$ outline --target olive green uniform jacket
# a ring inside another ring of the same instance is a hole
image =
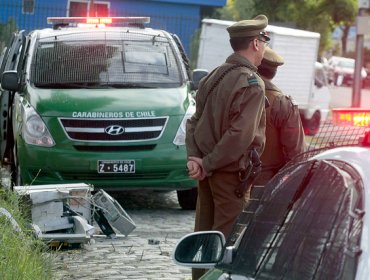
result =
[[[262,172],[254,182],[254,184],[263,185],[277,173],[280,168],[299,154],[305,152],[305,143],[304,132],[300,116],[298,107],[289,96],[286,95],[269,80],[264,80],[265,84],[265,93],[270,105],[266,110],[266,142],[264,151],[261,157],[262,165]]]
[[[257,73],[257,68],[246,59],[235,53],[227,58],[226,62],[214,70],[200,82],[199,89],[196,96],[196,113],[188,120],[186,128],[186,143],[188,156],[196,156],[202,158],[205,171],[209,174],[216,170],[232,172],[245,168],[248,148],[255,147],[260,155],[264,149],[265,137],[265,106],[264,83]],[[211,91],[218,79],[233,65],[244,65],[227,73],[217,86]]]

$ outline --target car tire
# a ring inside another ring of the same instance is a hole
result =
[[[317,111],[313,114],[312,118],[308,119],[302,118],[302,123],[304,130],[305,134],[309,136],[313,136],[317,134],[319,130],[321,119],[321,115],[319,111]]]
[[[23,183],[21,176],[21,170],[19,166],[17,165],[12,167],[11,177],[12,185],[15,186],[21,186]]]
[[[15,149],[12,154],[13,154],[13,163],[11,167],[11,177],[12,185],[15,186],[19,186],[23,185],[23,182],[21,176],[21,168],[19,165],[17,158],[17,153]]]
[[[193,189],[183,190],[178,190],[177,192],[177,196],[180,207],[184,210],[195,210],[196,206],[198,191],[197,193],[197,188],[191,188]]]

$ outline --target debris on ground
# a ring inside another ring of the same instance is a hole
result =
[[[49,245],[56,244],[79,244],[88,243],[95,233],[94,220],[99,226],[104,234],[111,238],[115,237],[117,231],[127,236],[136,228],[135,224],[119,203],[103,190],[99,190],[96,194],[93,195],[94,188],[90,185],[83,183],[75,184],[63,184],[43,185],[21,186],[14,186],[13,188],[30,207],[30,211],[29,215],[32,221],[32,227],[36,237],[44,241]]]

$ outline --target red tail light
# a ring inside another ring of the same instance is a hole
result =
[[[354,126],[369,127],[370,127],[370,110],[368,110],[360,108],[347,108],[343,109],[332,109],[332,123],[336,125]]]

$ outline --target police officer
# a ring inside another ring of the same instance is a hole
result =
[[[278,171],[285,164],[299,154],[305,151],[305,146],[304,133],[298,107],[289,96],[285,94],[270,81],[275,77],[278,67],[284,64],[283,58],[270,48],[267,47],[262,61],[258,68],[258,72],[261,76],[265,83],[265,93],[270,105],[266,110],[266,140],[264,152],[261,157],[262,165],[262,171],[254,182],[257,185],[265,185]]]
[[[190,177],[199,180],[195,224],[195,231],[206,230],[219,230],[227,237],[230,233],[233,224],[245,205],[244,193],[250,185],[247,172],[250,167],[249,153],[253,148],[259,155],[263,151],[265,139],[265,104],[264,83],[257,73],[257,67],[261,62],[264,54],[266,43],[270,39],[264,31],[268,23],[268,18],[262,14],[253,19],[240,21],[227,28],[230,38],[230,43],[234,51],[223,64],[214,70],[200,82],[199,89],[196,98],[196,111],[187,123],[186,134],[186,144],[188,156],[188,168]],[[193,279],[197,279],[204,273],[193,269]]]

